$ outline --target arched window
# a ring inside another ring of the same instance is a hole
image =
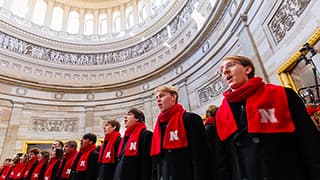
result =
[[[52,20],[51,23],[50,27],[55,30],[58,31],[60,31],[62,27],[63,13],[63,9],[61,7],[57,6],[53,8]]]
[[[76,11],[71,11],[70,14],[68,22],[67,32],[75,34],[78,33],[79,27],[79,13]]]
[[[12,3],[12,12],[16,15],[21,17],[25,17],[26,14],[28,10],[27,0],[13,0]]]
[[[91,13],[87,13],[85,16],[84,21],[84,33],[85,35],[89,35],[93,34],[93,15]]]
[[[119,11],[115,11],[113,14],[112,21],[113,19],[113,32],[120,32],[121,30],[121,24],[120,13]]]
[[[126,8],[126,13],[125,17],[126,21],[126,28],[129,28],[133,26],[134,25],[134,21],[133,10],[132,6],[130,6]]]
[[[37,24],[42,25],[44,24],[45,15],[47,7],[47,4],[43,1],[45,0],[37,0],[36,5],[35,3],[34,13],[32,19],[33,22]]]
[[[105,13],[101,13],[99,16],[99,25],[98,34],[106,34],[108,31],[108,26],[107,22],[108,24],[107,18],[107,14]]]

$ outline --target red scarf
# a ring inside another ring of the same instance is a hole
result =
[[[19,162],[16,167],[15,167],[11,173],[12,180],[18,179],[22,179],[23,176],[27,165],[27,163],[21,163]]]
[[[38,158],[39,157],[35,156],[29,161],[27,166],[23,177],[26,178],[29,176],[30,170],[33,165],[37,162]]]
[[[163,146],[164,149],[174,149],[186,147],[188,146],[188,142],[186,134],[186,132],[183,121],[183,115],[186,110],[179,104],[175,104],[175,105],[165,112],[159,114],[158,117],[154,130],[154,133],[152,139],[151,152],[151,156],[154,156],[160,154],[161,150],[161,132],[160,123],[163,123],[168,122],[164,135],[164,139]]]
[[[10,170],[11,166],[9,165],[5,166],[3,168],[2,174],[1,172],[0,180],[5,180]]]
[[[139,137],[142,131],[142,130],[146,129],[146,127],[144,123],[140,122],[135,122],[137,123],[128,128],[127,129],[125,132],[125,136],[129,138],[126,145],[124,153],[124,156],[137,156],[139,151],[138,152],[139,142]],[[118,156],[120,156],[120,155],[125,138],[123,138],[120,143],[119,145],[118,152]]]
[[[58,161],[59,160],[55,157],[51,158],[47,166],[47,168],[44,174],[44,179],[47,180],[51,180],[52,178],[52,172],[55,165]]]
[[[65,179],[68,179],[70,174],[71,170],[72,163],[76,157],[78,152],[76,151],[78,150],[74,150],[70,152],[69,153],[64,155],[64,159],[65,163],[64,163],[64,167],[63,167],[62,166],[63,163],[61,162],[59,169],[62,168],[64,169],[62,169],[61,177]],[[60,171],[61,173],[61,170],[59,170]]]
[[[91,145],[84,147],[80,148],[80,152],[82,153],[81,157],[79,159],[76,169],[78,171],[87,171],[88,169],[88,160],[89,156],[91,153],[91,152],[96,150],[96,146],[95,144],[91,144]]]
[[[244,85],[237,89],[233,91],[228,90],[222,94],[225,96],[225,97],[222,103],[217,112],[216,117],[216,124],[217,130],[219,137],[222,141],[226,139],[231,135],[238,130],[236,122],[228,102],[239,102],[246,99],[246,114],[248,126],[248,133],[271,133],[292,132],[296,131],[289,111],[287,96],[283,87],[269,84],[264,84],[261,78],[257,77],[251,79]]]
[[[102,145],[101,146],[99,154],[99,159],[98,163],[102,162],[103,163],[114,163],[116,158],[115,148],[115,144],[118,138],[119,136],[120,138],[120,133],[116,131],[114,131],[109,134],[105,135],[104,141]],[[105,147],[104,151],[105,152],[101,152],[103,151],[103,146],[104,148]],[[105,145],[105,143],[107,143],[106,148]]]
[[[38,180],[39,176],[40,173],[43,166],[47,161],[47,159],[41,159],[32,173],[31,178],[31,180]]]
[[[215,118],[211,116],[207,118],[206,117],[205,124],[206,125],[211,125],[209,124],[214,125],[215,121]]]
[[[12,176],[12,180],[17,179],[22,179],[22,178],[24,174],[24,172],[27,166],[27,163],[18,163],[17,165],[12,172],[13,173]]]

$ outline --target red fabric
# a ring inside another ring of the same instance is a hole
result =
[[[87,171],[88,169],[88,158],[91,153],[91,152],[96,150],[96,146],[95,144],[91,144],[91,145],[84,147],[80,148],[80,152],[82,153],[81,157],[79,159],[76,169],[78,171]]]
[[[78,152],[76,151],[78,150],[74,150],[70,152],[69,153],[64,155],[65,164],[64,165],[63,169],[62,169],[61,177],[67,179],[68,179],[71,171],[71,167],[73,162],[76,157]],[[61,166],[62,164],[61,162],[59,170],[60,168],[62,168]],[[60,170],[59,171],[61,172]]]
[[[47,159],[41,159],[37,165],[32,173],[31,178],[31,180],[38,180],[38,177],[44,164],[47,162]]]
[[[120,138],[120,133],[116,131],[114,131],[107,135],[105,135],[104,141],[102,145],[101,146],[99,154],[99,159],[98,163],[102,162],[103,163],[114,163],[116,158],[115,149],[115,144],[118,138],[119,136]],[[105,143],[107,143],[106,148],[105,147],[104,152],[102,152],[103,148],[105,145]]]
[[[3,168],[2,174],[1,172],[0,180],[5,180],[9,173],[11,166],[9,165],[5,166]]]
[[[30,160],[29,160],[28,164],[25,170],[25,172],[23,177],[26,178],[29,176],[29,172],[31,168],[34,164],[35,163],[37,162],[38,158],[39,157],[35,156]]]
[[[59,160],[55,157],[51,158],[47,166],[47,168],[44,174],[44,179],[47,180],[51,180],[52,178],[52,174],[53,176],[52,172],[55,165],[58,161]]]
[[[311,106],[307,107],[306,108],[307,112],[309,115],[310,116],[314,114],[316,112],[320,111],[320,107],[316,106],[318,107],[314,107]]]
[[[215,118],[211,116],[207,118],[206,117],[205,124],[205,125],[209,125],[209,124],[213,125],[215,122]]]
[[[142,131],[142,130],[146,129],[146,127],[144,123],[140,122],[135,122],[137,123],[128,128],[127,129],[125,132],[125,136],[129,138],[126,145],[124,153],[124,156],[137,156],[138,154],[139,141],[139,137]],[[120,155],[124,141],[125,138],[123,138],[120,143],[119,146],[118,152],[118,156]]]
[[[175,105],[165,112],[159,114],[158,119],[155,126],[153,135],[152,139],[151,152],[151,156],[154,156],[160,154],[161,150],[161,134],[160,123],[168,122],[164,135],[163,146],[164,149],[174,149],[186,147],[188,146],[188,142],[186,134],[186,132],[183,121],[183,115],[186,110],[179,104],[175,104]],[[175,137],[171,137],[173,136],[169,133],[174,133]]]
[[[231,135],[238,130],[236,122],[228,102],[238,102],[246,99],[246,113],[248,125],[248,133],[271,133],[292,132],[296,131],[289,111],[287,96],[283,87],[269,84],[264,84],[261,78],[252,78],[244,85],[238,89],[231,92],[230,89],[224,93],[225,98],[224,99],[216,114],[216,124],[217,130],[219,137],[222,141],[226,139]]]
[[[27,165],[27,163],[19,163],[21,162],[17,163],[17,164],[11,173],[12,180],[21,179],[22,179],[23,176]]]

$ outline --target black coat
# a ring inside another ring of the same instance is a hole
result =
[[[296,130],[292,133],[272,133],[268,134],[258,133],[248,133],[247,128],[246,110],[245,101],[237,103],[229,103],[238,125],[239,129],[236,133],[222,142],[217,137],[217,152],[218,180],[237,180],[241,179],[252,180],[320,180],[320,156],[318,155],[320,151],[320,135],[307,113],[304,105],[302,101],[293,90],[287,88],[285,89],[288,100],[289,108]]]
[[[82,154],[83,153],[79,152],[73,164],[71,169],[70,180],[96,180],[97,176],[98,163],[98,159],[99,155],[97,151],[92,151],[88,157],[88,170],[86,171],[78,172],[75,170],[79,160]]]
[[[117,162],[117,160],[115,163],[111,163],[105,164],[101,162],[99,165],[98,172],[98,180],[113,180],[114,178],[114,174]],[[117,155],[119,144],[121,140],[121,137],[119,136],[115,143],[114,148],[115,154],[115,159],[117,159],[116,155]],[[103,143],[104,146],[99,148],[103,148],[102,150],[102,154],[106,148],[108,143]]]
[[[152,137],[152,132],[145,129],[140,133],[140,134],[138,142],[138,155],[136,156],[124,156],[122,152],[122,154],[118,159],[114,180],[151,180],[152,164],[151,155],[150,157],[150,152]],[[122,147],[124,149],[129,138],[125,137],[124,143]]]
[[[169,150],[161,149],[160,155],[153,157],[153,168],[154,166],[153,175],[153,179],[158,180],[213,180],[213,170],[210,153],[208,140],[206,134],[203,122],[200,116],[196,114],[188,112],[183,113],[183,121],[187,136],[188,146],[184,148],[174,149],[167,149]],[[166,124],[160,123],[161,130],[161,134],[163,137],[165,133]]]

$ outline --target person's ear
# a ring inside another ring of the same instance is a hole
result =
[[[252,71],[252,67],[250,66],[246,66],[245,69],[245,74],[248,76]]]

